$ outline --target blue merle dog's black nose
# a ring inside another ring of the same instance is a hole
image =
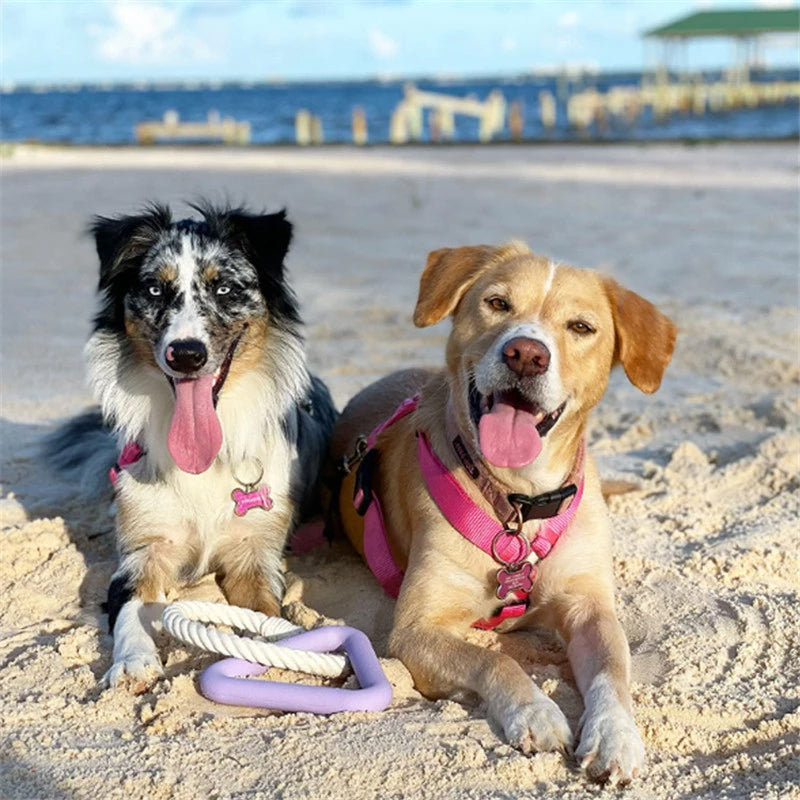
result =
[[[207,349],[201,341],[188,339],[190,340],[175,340],[168,345],[165,355],[168,366],[177,372],[188,373],[196,372],[206,364],[208,357]]]

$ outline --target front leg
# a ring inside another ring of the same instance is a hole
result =
[[[104,685],[114,688],[121,684],[128,677],[138,680],[146,680],[162,673],[161,663],[155,646],[153,625],[160,617],[166,601],[166,591],[171,582],[165,567],[169,567],[169,560],[161,560],[158,548],[147,547],[125,557],[109,585],[107,607],[110,631],[114,638],[113,663],[102,679]]]
[[[477,694],[487,705],[490,717],[501,726],[509,743],[526,753],[569,749],[571,737],[569,725],[562,711],[534,682],[516,661],[508,656],[464,641],[459,634],[466,631],[471,623],[485,614],[485,609],[473,608],[468,596],[444,595],[443,586],[435,585],[427,592],[409,574],[404,582],[396,612],[396,622],[388,648],[410,671],[418,689],[428,697],[444,697],[467,691]]]
[[[564,610],[559,628],[567,643],[567,653],[577,685],[584,699],[585,709],[580,722],[581,734],[576,754],[583,768],[592,778],[609,780],[613,783],[627,783],[639,773],[645,762],[644,745],[632,715],[632,706],[629,688],[630,658],[627,640],[610,602],[598,603],[597,597],[574,597],[561,604]]]
[[[282,555],[286,537],[286,530],[254,530],[246,522],[237,520],[231,527],[227,538],[216,554],[215,561],[217,583],[229,604],[251,609],[272,616],[280,616],[285,584]]]

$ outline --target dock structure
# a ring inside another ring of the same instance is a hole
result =
[[[687,50],[690,42],[697,39],[720,38],[734,41],[736,48],[736,62],[731,72],[734,80],[744,83],[749,82],[751,69],[759,63],[762,43],[767,37],[775,35],[797,35],[800,28],[800,8],[777,8],[710,10],[697,12],[644,32],[645,42],[652,41],[660,43],[663,49],[661,72],[666,73],[670,68],[670,63],[677,55],[680,61],[687,64]]]
[[[780,105],[800,102],[800,81],[751,81],[751,72],[758,63],[760,46],[765,37],[778,34],[797,33],[800,26],[800,8],[772,9],[701,11],[644,32],[645,42],[654,41],[663,45],[662,59],[651,76],[645,76],[640,86],[617,86],[602,94],[593,88],[571,94],[567,101],[567,115],[569,126],[587,136],[591,125],[601,132],[611,119],[633,124],[645,110],[649,110],[656,121],[663,122],[675,114],[691,114],[722,113],[738,109]],[[691,41],[708,37],[724,38],[736,42],[737,60],[721,80],[708,82],[686,70],[677,70],[677,79],[671,79],[675,53],[682,54],[681,62],[687,64],[686,51]]]
[[[393,112],[390,123],[390,141],[394,144],[400,144],[421,139],[423,126],[423,111],[428,110],[436,140],[452,139],[455,131],[454,116],[458,114],[479,118],[479,141],[488,142],[505,127],[506,107],[505,99],[499,90],[492,90],[485,101],[480,101],[472,97],[460,97],[418,90],[414,84],[409,83],[404,86],[404,96]]]
[[[650,109],[654,118],[661,121],[666,120],[675,114],[695,114],[716,113],[740,109],[800,102],[800,82],[783,81],[767,83],[721,81],[709,83],[698,82],[658,83],[641,86],[615,87],[604,93],[591,89],[571,95],[567,103],[567,118],[570,126],[585,133],[591,125],[613,118],[632,125],[646,109]]]
[[[251,130],[249,122],[239,122],[229,117],[221,118],[217,111],[209,111],[205,122],[181,122],[177,111],[168,110],[160,121],[147,121],[137,124],[135,128],[135,137],[138,144],[153,144],[158,141],[197,140],[221,141],[226,144],[249,144]]]

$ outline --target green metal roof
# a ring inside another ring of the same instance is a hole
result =
[[[646,31],[644,35],[648,37],[692,37],[715,36],[744,37],[776,32],[798,32],[800,28],[800,7],[785,9],[708,11],[695,13],[663,26]]]

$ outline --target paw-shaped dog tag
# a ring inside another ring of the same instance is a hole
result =
[[[533,565],[529,562],[525,562],[520,565],[504,567],[497,571],[497,575],[498,587],[496,593],[497,597],[503,601],[510,592],[521,592],[525,594],[529,594],[533,586]]]

